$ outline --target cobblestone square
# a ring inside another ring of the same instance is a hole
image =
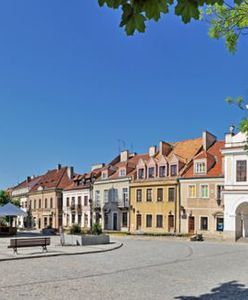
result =
[[[0,300],[19,299],[146,299],[248,299],[248,274],[247,270],[248,256],[248,244],[242,243],[235,244],[220,242],[207,242],[195,243],[177,239],[141,237],[123,237],[114,239],[118,242],[123,242],[124,246],[112,252],[75,256],[55,257],[3,262],[0,263],[1,269]]]

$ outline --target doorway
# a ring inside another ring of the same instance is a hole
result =
[[[117,229],[117,213],[113,213],[113,230],[117,231],[118,227]]]
[[[195,217],[191,216],[189,216],[188,221],[188,230],[189,234],[194,234],[195,232]]]

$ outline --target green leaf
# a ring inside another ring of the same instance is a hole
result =
[[[184,23],[189,23],[192,18],[197,19],[199,19],[200,15],[200,10],[199,12],[197,1],[191,0],[178,0],[178,3],[175,8],[175,14],[182,17],[182,19]]]

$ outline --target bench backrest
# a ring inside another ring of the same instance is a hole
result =
[[[42,237],[38,238],[19,238],[21,239],[16,238],[10,239],[10,246],[13,247],[17,247],[34,246],[43,246],[50,245],[50,237]]]

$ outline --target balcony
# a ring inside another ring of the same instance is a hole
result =
[[[70,207],[71,211],[75,211],[76,209],[76,205],[74,204],[73,203]]]
[[[99,200],[95,200],[97,201],[94,201],[93,205],[95,209],[101,208],[101,201]]]
[[[121,200],[119,200],[118,203],[118,207],[121,208],[129,208],[129,202],[126,198],[125,200],[123,199]]]

